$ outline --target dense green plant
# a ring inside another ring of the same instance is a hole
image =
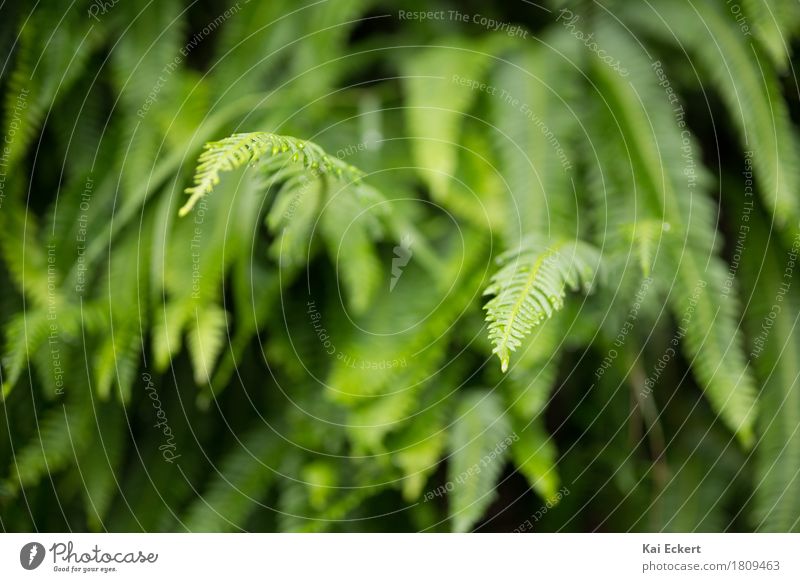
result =
[[[547,5],[358,0],[184,3],[166,0],[143,7],[133,2],[3,7],[5,104],[0,190],[0,316],[3,330],[0,524],[4,530],[511,531],[534,517],[536,530],[800,530],[799,288],[793,281],[800,241],[795,115],[799,96],[790,49],[800,30],[800,7],[791,0],[551,2]]]

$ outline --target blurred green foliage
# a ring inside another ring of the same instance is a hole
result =
[[[455,531],[800,530],[800,410],[797,260],[800,239],[797,136],[798,88],[790,52],[800,29],[800,5],[791,0],[683,0],[509,3],[342,0],[315,2],[101,2],[3,6],[3,136],[0,164],[0,323],[4,337],[0,442],[0,527],[6,531]]]

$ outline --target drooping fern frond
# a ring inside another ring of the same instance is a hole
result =
[[[6,397],[17,383],[32,356],[47,340],[47,336],[50,330],[50,322],[47,318],[47,312],[43,309],[18,314],[12,319],[7,322],[5,331],[4,372],[2,391],[2,398]]]
[[[102,29],[92,25],[80,9],[66,10],[55,4],[41,6],[31,12],[19,34],[18,40],[19,46],[12,72],[9,76],[4,99],[3,131],[6,136],[8,167],[15,168],[37,135],[37,131],[46,121],[55,102],[61,98],[79,78],[91,54],[103,38]]]
[[[329,187],[328,198],[320,217],[320,229],[332,262],[336,265],[341,285],[347,290],[351,308],[357,314],[362,314],[367,309],[381,282],[382,276],[382,268],[374,242],[383,232],[377,213],[365,211],[364,205],[344,191],[335,191]],[[382,206],[372,205],[376,211],[381,210]]]
[[[253,164],[266,157],[281,157],[279,161],[288,162],[302,161],[304,168],[316,174],[328,175],[354,182],[358,182],[364,174],[356,168],[335,157],[328,156],[322,148],[315,143],[291,137],[264,132],[254,132],[236,134],[218,141],[206,144],[205,149],[199,158],[193,186],[185,190],[191,196],[179,212],[179,216],[186,216],[202,197],[210,193],[219,182],[221,172],[231,171],[247,164]]]
[[[442,46],[429,47],[414,55],[406,65],[404,81],[408,102],[406,111],[411,135],[415,138],[413,142],[414,159],[435,200],[446,202],[457,164],[461,127],[468,111],[479,96],[480,92],[460,84],[458,79],[479,83],[491,62],[486,43],[465,42],[459,39],[451,39]]]
[[[128,433],[121,404],[114,402],[102,404],[95,402],[93,408],[95,422],[92,427],[90,443],[79,454],[77,460],[81,468],[82,480],[82,492],[88,524],[93,531],[102,531],[106,528],[104,522],[116,494],[120,489],[119,472],[124,450],[125,437]]]
[[[671,229],[669,223],[656,220],[647,220],[647,219],[630,225],[625,229],[628,236],[628,243],[636,249],[642,274],[646,278],[650,277],[654,262],[655,257],[660,245],[665,244],[664,238]]]
[[[579,119],[572,108],[583,92],[581,72],[572,63],[580,61],[580,45],[570,35],[550,34],[542,44],[526,45],[506,58],[494,68],[491,83],[506,92],[490,96],[490,106],[492,115],[494,143],[499,156],[499,166],[510,198],[504,225],[508,245],[515,244],[526,235],[535,233],[551,237],[573,238],[577,236],[579,205],[574,189],[575,159],[573,145],[580,131]],[[500,97],[506,93],[518,101]]]
[[[449,511],[452,521],[452,530],[458,532],[469,531],[481,517],[494,498],[495,483],[503,468],[511,445],[514,440],[508,417],[504,413],[501,398],[494,392],[476,391],[463,394],[456,411],[454,422],[449,434],[451,454],[449,458],[448,481],[444,488],[449,492]]]
[[[215,305],[207,305],[193,313],[188,339],[188,346],[193,365],[195,382],[199,385],[204,385],[211,379],[216,361],[225,344],[227,322],[228,316],[224,310]]]
[[[52,479],[52,475],[70,464],[75,458],[76,452],[86,446],[95,423],[91,406],[88,389],[85,385],[75,383],[67,394],[66,401],[57,403],[43,413],[37,424],[37,432],[35,436],[16,451],[10,469],[7,484],[12,491],[34,485],[47,476]]]
[[[249,434],[243,437],[222,461],[220,468],[209,482],[203,494],[192,502],[183,521],[186,528],[190,531],[240,531],[244,529],[247,518],[261,507],[265,507],[258,503],[274,480],[276,475],[276,467],[284,453],[281,447],[281,440],[275,438],[275,434],[267,427],[259,426]]]
[[[347,528],[359,523],[358,516],[359,507],[371,497],[387,488],[388,483],[378,475],[375,466],[360,460],[339,460],[335,464],[328,461],[315,460],[299,468],[299,479],[293,479],[281,485],[282,493],[279,500],[279,522],[281,531],[301,533],[315,533]]]
[[[664,27],[660,18],[655,18],[653,11],[640,9],[630,11],[631,18],[637,28],[652,34],[669,43],[681,42],[682,50],[688,49],[724,101],[731,121],[738,131],[744,150],[750,152],[759,193],[777,223],[784,231],[784,241],[790,243],[800,216],[796,193],[800,187],[800,174],[798,170],[798,145],[791,126],[788,108],[782,96],[779,82],[773,64],[758,47],[742,35],[734,20],[722,5],[710,1],[692,2],[682,1],[655,2],[652,9],[671,22],[686,23],[679,26]]]
[[[752,294],[744,317],[750,336],[753,365],[763,387],[760,393],[759,421],[760,437],[755,449],[755,494],[756,530],[775,532],[800,531],[800,499],[795,493],[800,485],[800,364],[796,356],[800,348],[800,334],[798,330],[798,295],[796,287],[789,288],[782,301],[781,309],[788,317],[772,317],[776,297],[759,291],[781,277],[787,253],[776,240],[770,241],[764,225],[755,223],[751,232],[752,240],[745,250],[742,277]]]
[[[562,311],[538,327],[525,348],[519,352],[516,364],[502,380],[499,387],[509,414],[512,428],[519,437],[511,446],[511,456],[519,472],[524,475],[531,487],[545,500],[555,498],[560,482],[557,466],[558,453],[554,441],[544,428],[544,413],[557,377],[566,327],[566,313]]]
[[[611,115],[618,127],[619,136],[607,136],[608,141],[619,139],[624,142],[635,173],[631,176],[635,186],[647,194],[645,201],[652,215],[658,215],[674,229],[673,236],[682,238],[683,248],[675,244],[666,245],[667,256],[662,268],[668,267],[673,281],[669,299],[674,316],[682,322],[687,354],[711,404],[726,424],[747,445],[752,444],[755,416],[756,386],[744,355],[742,334],[737,325],[737,302],[734,294],[725,295],[727,268],[717,254],[721,241],[715,227],[714,208],[704,189],[708,181],[703,169],[687,165],[700,151],[689,132],[682,132],[657,76],[637,45],[618,33],[619,28],[608,20],[599,28],[597,34],[620,59],[631,74],[630,78],[623,78],[598,60],[595,69],[595,78],[609,108],[605,115]]]
[[[493,352],[499,356],[504,373],[508,368],[510,353],[522,345],[522,340],[538,325],[550,317],[563,306],[567,288],[577,290],[582,287],[588,292],[597,275],[600,264],[600,254],[592,245],[578,240],[563,240],[552,244],[540,237],[531,237],[522,242],[519,249],[510,251],[499,257],[500,269],[492,278],[492,282],[483,294],[496,296],[485,305],[486,319],[489,323],[489,336],[494,346]]]
[[[752,23],[753,31],[774,62],[776,67],[780,72],[784,72],[789,64],[792,42],[800,27],[800,4],[792,0],[741,0],[746,14],[746,20],[741,15],[737,15],[737,24],[743,21],[747,24]],[[749,27],[743,31],[740,23],[740,29],[744,33],[750,33]]]
[[[446,397],[450,390],[448,382],[461,371],[454,367],[446,371],[456,370],[452,373],[435,375],[425,386],[418,396],[417,410],[412,421],[407,422],[387,439],[389,450],[393,451],[394,464],[402,471],[402,495],[407,501],[416,500],[424,493],[424,488],[428,479],[436,470],[447,445],[447,422],[451,416],[454,400]]]

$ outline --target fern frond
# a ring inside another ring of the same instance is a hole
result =
[[[244,530],[247,518],[260,507],[265,507],[259,503],[274,480],[278,464],[285,451],[281,440],[268,428],[259,426],[242,440],[226,457],[208,485],[203,495],[193,501],[183,521],[186,528],[193,532],[212,532]]]
[[[269,250],[270,254],[283,267],[295,268],[306,263],[309,258],[314,240],[314,233],[322,201],[328,188],[327,180],[301,175],[295,180],[289,180],[281,189],[266,219],[267,224],[271,231],[278,234]]]
[[[414,418],[403,426],[390,437],[388,447],[393,451],[392,460],[403,473],[402,492],[405,501],[412,502],[421,496],[427,479],[436,470],[447,444],[447,435],[446,422],[452,415],[453,398],[447,398],[450,384],[445,382],[456,377],[456,373],[436,375],[420,394]]]
[[[800,4],[792,0],[741,0],[746,15],[743,19],[747,30],[743,30],[740,23],[740,30],[743,34],[751,32],[749,26],[752,22],[752,28],[762,45],[773,61],[778,71],[783,72],[787,69],[791,55],[792,42],[800,29]],[[736,15],[737,21],[743,18],[740,15]]]
[[[304,168],[314,174],[328,175],[349,181],[358,182],[363,176],[363,172],[335,157],[328,156],[321,147],[311,142],[265,132],[235,134],[222,140],[206,144],[204,151],[199,158],[194,179],[194,186],[186,189],[186,193],[190,194],[190,198],[179,211],[179,216],[185,216],[203,196],[211,193],[220,180],[220,173],[258,162],[264,157],[278,157],[281,162],[302,162]]]
[[[18,314],[6,324],[5,335],[5,355],[3,364],[5,369],[2,390],[2,398],[7,397],[19,380],[26,365],[36,351],[46,342],[50,327],[50,321],[45,310],[41,309]]]
[[[510,416],[513,429],[519,438],[511,446],[511,455],[516,467],[526,478],[531,487],[546,501],[555,497],[560,481],[556,463],[558,454],[553,441],[543,427],[544,411],[556,379],[565,335],[563,330],[567,329],[562,311],[538,327],[525,348],[519,353],[517,363],[501,381],[499,387]]]
[[[340,274],[341,283],[346,290],[350,307],[356,315],[363,314],[369,306],[381,283],[384,273],[376,252],[375,243],[383,234],[384,229],[375,211],[381,211],[380,199],[376,201],[378,205],[368,208],[347,191],[334,191],[329,187],[328,200],[322,212],[320,220],[321,230],[331,262],[336,266],[336,272]]]
[[[669,223],[657,220],[643,220],[628,226],[625,230],[626,237],[629,243],[636,251],[638,255],[641,271],[644,278],[649,278],[652,272],[655,256],[658,249],[661,245],[668,244],[664,239],[671,229]]]
[[[307,11],[297,10],[291,0],[276,0],[272,2],[247,5],[247,16],[229,19],[219,31],[219,40],[215,44],[215,60],[225,62],[226,66],[214,67],[210,73],[213,90],[212,101],[218,100],[228,102],[240,95],[260,94],[266,87],[265,81],[286,65],[291,52],[303,43],[297,40],[303,38],[303,21]]]
[[[781,295],[780,316],[772,316],[776,297],[761,290],[771,287],[782,278],[787,253],[775,242],[770,242],[768,233],[760,221],[752,225],[743,263],[742,274],[750,300],[744,317],[750,334],[751,356],[755,370],[763,386],[759,395],[760,405],[758,422],[760,438],[755,447],[756,473],[753,478],[755,489],[756,530],[760,531],[781,532],[800,531],[800,498],[792,493],[800,488],[800,363],[796,356],[800,351],[800,337],[798,317],[800,306],[797,290],[792,286],[785,295]]]
[[[308,533],[331,531],[336,526],[347,526],[348,518],[354,514],[365,501],[387,487],[387,484],[376,477],[374,469],[365,463],[339,461],[338,470],[329,464],[311,463],[302,468],[302,481],[292,480],[284,486],[279,502],[280,514],[279,518],[280,530],[285,532]],[[334,482],[339,482],[343,484],[331,489]]]
[[[115,493],[121,490],[119,472],[124,450],[124,436],[128,434],[128,427],[123,414],[123,407],[117,401],[93,407],[95,422],[92,432],[91,445],[81,452],[78,460],[82,477],[82,493],[86,510],[88,524],[93,531],[102,531],[106,529],[104,521],[113,501]]]
[[[80,76],[91,54],[102,39],[99,29],[91,25],[82,10],[78,9],[65,11],[56,5],[44,5],[32,11],[19,34],[19,48],[16,61],[5,92],[4,133],[7,137],[7,163],[10,170],[14,170],[49,114],[55,102],[63,96]]]
[[[244,352],[253,336],[272,320],[273,306],[280,293],[280,279],[273,270],[269,270],[250,254],[244,254],[233,268],[233,287],[235,312],[237,316],[235,333],[229,342],[228,349],[223,350],[210,386],[215,397],[228,385],[232,374],[238,367]]]
[[[194,312],[189,329],[188,342],[189,353],[191,357],[194,370],[194,381],[201,386],[208,383],[213,373],[215,363],[224,345],[226,335],[228,315],[224,310],[215,305],[205,305]]]
[[[739,132],[743,148],[752,153],[752,163],[760,195],[779,226],[783,228],[784,240],[789,245],[800,220],[800,207],[796,194],[800,187],[798,144],[793,132],[787,105],[781,95],[780,84],[772,64],[757,47],[742,34],[724,6],[710,0],[696,2],[667,0],[652,4],[654,9],[660,16],[656,18],[651,10],[631,10],[630,14],[637,28],[655,34],[666,42],[674,43],[676,39],[695,56],[724,101],[731,120]],[[661,25],[661,17],[671,23],[681,23],[668,28]]]
[[[340,58],[346,53],[345,49],[348,41],[348,35],[361,20],[359,17],[370,9],[375,0],[340,0],[334,4],[323,4],[316,6],[314,10],[304,10],[298,14],[303,41],[294,46],[290,54],[292,61],[292,76],[302,79],[302,86],[307,95],[325,95],[331,90],[337,80],[351,67],[355,65],[350,58]],[[324,55],[324,62],[320,63],[320,55]]]
[[[563,306],[566,289],[589,291],[596,278],[600,262],[600,256],[596,249],[587,243],[575,240],[560,241],[550,245],[543,237],[531,237],[522,242],[519,250],[507,252],[497,260],[502,265],[483,294],[496,296],[485,305],[486,319],[489,323],[489,336],[494,346],[493,352],[500,358],[502,371],[508,370],[510,354],[522,345],[522,341],[537,326],[550,317]]]
[[[182,116],[183,106],[172,97],[183,76],[182,66],[174,63],[184,41],[184,9],[178,0],[164,0],[156,7],[120,6],[120,15],[131,23],[115,45],[110,57],[112,77],[117,89],[121,106],[119,115],[121,146],[125,152],[120,168],[121,203],[126,204],[133,200],[142,183],[152,180],[157,161],[165,146],[165,136],[156,120],[159,112],[173,119]],[[153,99],[154,83],[165,78],[170,80],[158,86],[157,97]]]
[[[507,245],[515,244],[527,234],[535,233],[554,238],[574,238],[578,236],[576,221],[578,206],[573,182],[576,162],[574,144],[580,128],[578,116],[572,108],[581,96],[583,79],[579,69],[572,64],[580,61],[579,45],[570,35],[548,34],[541,44],[535,44],[511,54],[496,67],[492,82],[515,100],[511,102],[500,95],[490,95],[490,109],[496,129],[494,135],[504,181],[509,195],[505,224]]]
[[[542,417],[526,422],[515,419],[512,426],[519,439],[511,445],[511,456],[516,467],[525,477],[532,488],[545,501],[554,501],[557,497],[558,490],[561,482],[557,466],[559,456],[554,437],[547,432]]]
[[[27,296],[35,306],[43,308],[60,306],[64,300],[60,287],[62,275],[56,264],[55,245],[46,245],[41,241],[39,223],[34,213],[22,207],[20,203],[12,202],[0,216],[0,250],[6,265],[19,291]]]
[[[131,393],[131,387],[139,364],[142,345],[138,327],[132,327],[128,322],[124,325],[115,326],[114,330],[99,348],[96,355],[94,368],[96,373],[94,389],[102,401],[110,397],[112,385],[116,382],[122,402],[129,402]]]
[[[720,245],[713,208],[704,189],[707,181],[704,170],[693,168],[694,182],[687,189],[686,161],[681,154],[687,146],[690,153],[700,151],[690,136],[680,131],[671,107],[654,71],[637,46],[628,40],[616,25],[605,19],[596,34],[622,62],[631,75],[625,79],[598,60],[595,69],[595,77],[609,110],[604,114],[613,116],[633,167],[634,184],[647,193],[650,212],[671,225],[684,242],[684,247],[667,244],[668,256],[664,264],[674,281],[669,300],[676,318],[683,321],[686,351],[713,407],[745,445],[752,443],[755,414],[756,386],[743,353],[743,338],[737,322],[737,305],[734,296],[723,297],[727,269],[716,253]]]
[[[454,77],[475,82],[481,81],[492,60],[485,42],[465,42],[461,39],[449,39],[438,46],[427,48],[414,55],[405,67],[403,79],[407,96],[406,110],[410,134],[414,138],[413,149],[414,160],[435,199],[443,203],[447,200],[451,182],[455,173],[458,156],[458,145],[461,126],[468,111],[479,96],[479,92],[454,82]]]
[[[37,426],[37,435],[15,453],[7,484],[15,491],[22,487],[34,485],[46,476],[51,476],[70,464],[75,458],[76,452],[87,446],[94,422],[92,408],[88,399],[89,389],[84,385],[76,383],[69,388],[67,403],[59,402],[45,412]]]
[[[359,323],[361,328],[334,338],[339,351],[326,383],[333,399],[350,407],[364,404],[368,398],[415,388],[436,371],[437,360],[431,358],[447,346],[446,335],[448,330],[473,299],[474,289],[481,287],[488,252],[486,237],[480,231],[468,230],[462,241],[461,236],[452,235],[448,237],[446,250],[442,253],[444,260],[443,269],[434,277],[412,259],[403,272],[401,281],[381,303],[381,309],[370,310]],[[377,335],[365,330],[384,330],[393,332]],[[419,293],[420,286],[426,286],[433,292]],[[394,419],[406,418],[405,411],[399,411]],[[418,325],[424,319],[426,325]],[[413,406],[413,395],[409,402]]]
[[[514,441],[509,420],[505,413],[500,399],[496,393],[484,391],[475,391],[464,394],[456,409],[454,422],[449,433],[449,443],[450,453],[448,469],[448,482],[452,487],[445,486],[449,493],[449,511],[454,532],[469,531],[482,516],[494,498],[495,483],[504,466],[511,445]]]
[[[191,307],[190,303],[177,301],[164,304],[156,313],[153,324],[152,341],[152,350],[154,354],[155,369],[160,372],[166,370],[173,357],[181,351],[183,330],[192,317]]]

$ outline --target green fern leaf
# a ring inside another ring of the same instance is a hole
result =
[[[350,307],[356,315],[363,314],[370,304],[384,278],[382,266],[378,258],[374,243],[383,233],[384,229],[377,215],[381,210],[380,199],[376,200],[378,206],[369,207],[359,201],[350,192],[329,188],[329,196],[320,219],[322,234],[325,240],[325,246],[347,292]]]
[[[536,491],[543,500],[551,501],[557,499],[557,495],[560,484],[560,479],[557,467],[558,454],[553,437],[546,432],[541,417],[526,423],[519,420],[514,421],[514,431],[518,438],[511,446],[511,452],[514,463],[518,469],[526,478],[531,487]]]
[[[162,372],[166,370],[173,357],[181,351],[183,332],[192,315],[190,302],[168,302],[155,316],[153,324],[152,343],[156,371]]]
[[[194,179],[194,186],[185,190],[191,197],[179,211],[179,216],[185,216],[203,196],[211,193],[220,180],[220,173],[230,171],[248,164],[254,164],[265,158],[276,158],[277,163],[274,167],[291,162],[302,162],[304,168],[314,175],[329,175],[349,181],[359,182],[363,175],[361,171],[335,157],[330,157],[316,144],[291,137],[262,132],[236,134],[216,142],[207,143],[199,159]]]
[[[489,327],[489,336],[494,346],[493,352],[500,358],[502,371],[508,370],[510,353],[522,345],[522,341],[533,329],[550,317],[563,306],[566,288],[577,290],[582,286],[585,291],[589,290],[597,275],[600,259],[598,252],[589,244],[579,241],[562,241],[548,246],[546,239],[539,237],[532,237],[522,242],[519,250],[506,253],[497,260],[501,266],[484,294],[496,296],[485,305]]]
[[[637,27],[657,35],[668,43],[674,43],[676,39],[689,49],[703,68],[725,102],[731,120],[739,132],[744,149],[753,152],[752,161],[759,186],[758,190],[778,225],[784,229],[785,243],[790,244],[800,218],[800,208],[796,194],[800,187],[800,178],[797,142],[793,133],[787,106],[781,95],[780,86],[772,64],[755,45],[748,41],[724,6],[708,0],[697,2],[667,0],[653,4],[652,9],[661,16],[655,19],[652,10],[633,10],[629,12]],[[662,18],[670,22],[680,22],[682,26],[663,27]]]
[[[124,437],[129,431],[124,417],[122,406],[117,403],[108,403],[94,407],[95,426],[92,427],[92,444],[82,451],[79,457],[79,463],[83,480],[82,494],[87,515],[87,521],[92,531],[102,531],[106,528],[104,522],[117,491],[121,491],[119,472],[123,454]]]
[[[734,15],[741,33],[750,36],[752,22],[752,29],[779,71],[784,72],[789,64],[792,41],[800,28],[800,4],[792,0],[742,0],[743,12],[737,11]],[[729,9],[734,12],[733,6],[729,4]]]
[[[661,220],[668,222],[685,242],[685,246],[667,245],[667,259],[664,264],[674,281],[669,300],[676,318],[689,320],[685,327],[685,349],[713,407],[745,445],[752,444],[756,396],[755,382],[744,358],[742,333],[738,328],[735,295],[723,297],[727,268],[715,253],[719,245],[713,209],[707,195],[684,193],[686,161],[682,156],[687,140],[689,152],[699,152],[697,145],[679,129],[671,107],[655,73],[636,45],[627,40],[616,25],[604,20],[597,34],[631,74],[625,79],[597,59],[595,77],[618,125],[621,139],[625,140],[638,184],[650,197],[648,204],[653,213],[661,212]],[[706,185],[705,173],[695,170],[694,187],[699,189]]]
[[[454,422],[449,433],[450,451],[448,470],[448,484],[444,486],[449,495],[449,509],[453,530],[459,532],[468,531],[483,515],[495,496],[495,483],[504,466],[510,446],[513,442],[510,422],[504,412],[501,400],[495,393],[482,391],[468,392],[462,397],[456,409]]]
[[[553,441],[543,427],[544,410],[556,379],[564,337],[563,330],[567,328],[563,318],[565,312],[561,312],[538,327],[525,348],[519,354],[517,363],[502,380],[499,386],[511,418],[512,426],[518,438],[511,446],[512,459],[520,472],[525,476],[531,486],[543,499],[548,500],[555,498],[560,482],[556,464],[558,454]]]
[[[18,382],[26,365],[40,346],[44,345],[50,330],[50,321],[47,317],[47,312],[42,309],[18,314],[6,324],[6,345],[4,363],[6,373],[3,381],[2,398],[7,397]]]
[[[507,245],[515,244],[527,234],[535,233],[554,238],[576,238],[578,209],[574,184],[575,162],[573,145],[580,129],[579,120],[572,108],[581,96],[583,79],[579,69],[571,64],[580,60],[580,46],[570,35],[548,34],[543,41],[509,55],[496,66],[492,84],[504,90],[489,97],[492,115],[497,130],[494,134],[504,181],[510,194],[505,225]]]
[[[433,195],[439,201],[447,200],[451,182],[455,173],[458,157],[460,128],[468,111],[481,93],[454,82],[454,77],[480,83],[491,61],[486,43],[465,42],[461,39],[448,39],[439,46],[428,48],[414,55],[405,68],[404,84],[407,95],[406,109],[410,134],[414,137],[413,148],[414,159]]]
[[[188,347],[194,370],[194,381],[201,386],[208,383],[213,373],[215,363],[224,345],[226,337],[228,315],[224,310],[214,305],[206,305],[195,310],[194,317],[190,320],[188,340]]]
[[[786,253],[776,241],[770,242],[768,233],[761,223],[753,223],[742,267],[742,277],[751,296],[745,318],[750,335],[751,357],[755,370],[763,384],[759,397],[760,403],[758,424],[761,435],[755,449],[757,471],[754,477],[757,524],[756,529],[760,531],[781,532],[800,531],[800,499],[794,493],[800,486],[800,366],[796,355],[800,352],[800,336],[797,315],[800,309],[797,290],[793,287],[780,296],[780,316],[774,317],[776,297],[761,291],[783,277]]]
[[[76,452],[88,445],[94,423],[92,406],[88,397],[89,391],[85,385],[75,383],[69,388],[67,403],[59,402],[45,412],[38,424],[36,436],[15,454],[11,468],[11,474],[7,483],[15,491],[22,487],[35,485],[45,476],[52,475],[69,465],[75,460]]]
[[[183,521],[184,525],[189,531],[198,532],[244,531],[246,519],[260,507],[265,507],[259,503],[274,479],[277,465],[284,451],[283,442],[271,431],[260,426],[236,445],[223,461],[218,471],[207,486],[204,494],[192,502]]]

